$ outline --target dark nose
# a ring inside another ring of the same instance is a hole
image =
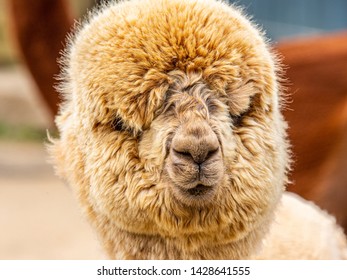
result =
[[[212,158],[219,152],[219,143],[218,139],[216,135],[208,124],[204,122],[199,122],[184,126],[177,132],[172,141],[172,150],[175,156],[181,159],[192,161],[199,165]]]

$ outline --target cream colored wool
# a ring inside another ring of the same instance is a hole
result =
[[[266,237],[262,251],[253,257],[260,259],[310,259],[323,260],[329,259],[334,260],[343,259],[347,259],[347,248],[346,239],[341,228],[336,225],[334,218],[323,211],[313,204],[292,193],[285,193],[277,210],[274,223],[271,226],[270,232]]]
[[[286,134],[286,125],[280,112],[281,100],[278,84],[276,60],[256,27],[235,8],[224,3],[211,0],[133,0],[110,4],[92,15],[79,29],[71,40],[64,57],[61,90],[64,100],[56,120],[61,136],[49,146],[59,174],[66,179],[75,191],[87,217],[95,229],[110,258],[125,259],[190,259],[309,258],[320,259],[341,258],[346,246],[343,235],[328,215],[299,199],[283,194],[290,162]]]

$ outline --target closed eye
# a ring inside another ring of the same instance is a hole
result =
[[[115,131],[123,131],[127,129],[124,124],[124,123],[120,117],[116,117],[112,122],[112,126]]]
[[[247,112],[246,110],[246,112],[235,115],[231,114],[230,115],[231,120],[234,127],[240,127],[242,124],[243,119],[245,115]]]
[[[126,133],[129,137],[130,136],[137,138],[141,136],[142,132],[134,129],[135,128],[131,127],[124,122],[121,117],[115,117],[111,124],[112,127],[114,131]]]

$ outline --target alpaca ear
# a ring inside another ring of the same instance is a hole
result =
[[[252,102],[253,97],[257,94],[255,93],[257,93],[252,80],[245,82],[241,85],[236,86],[232,87],[228,86],[226,88],[226,93],[228,97],[228,103],[230,114],[233,116],[240,116],[242,115],[249,110]]]

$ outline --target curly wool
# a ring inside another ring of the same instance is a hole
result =
[[[210,0],[134,0],[111,4],[95,13],[80,28],[70,43],[63,61],[64,67],[61,88],[65,100],[56,119],[61,139],[54,140],[50,148],[59,172],[75,190],[86,215],[98,234],[110,257],[121,259],[237,259],[260,255],[262,242],[268,231],[285,187],[290,162],[286,134],[286,125],[280,112],[281,98],[279,91],[276,58],[271,53],[260,32],[237,9],[222,2]],[[193,127],[197,123],[206,123],[218,138],[223,159],[222,173],[214,199],[196,207],[189,205],[190,201],[177,198],[170,175],[168,150],[173,136],[185,126]],[[284,257],[290,248],[286,247],[283,251]]]

